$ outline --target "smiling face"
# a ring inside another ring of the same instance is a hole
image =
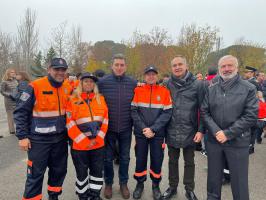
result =
[[[181,57],[178,57],[174,58],[171,62],[171,67],[173,75],[174,75],[178,78],[180,78],[184,77],[188,69],[188,67],[185,59]]]
[[[55,81],[61,83],[59,82],[63,82],[65,78],[66,70],[68,69],[64,68],[57,68],[49,67],[48,70],[48,72]]]
[[[156,84],[157,80],[158,82],[158,77],[157,73],[154,72],[154,71],[150,71],[144,74],[144,79],[147,84],[152,84],[150,85],[155,84]]]
[[[95,84],[95,82],[90,78],[86,78],[82,79],[82,91],[87,93],[88,92],[92,92],[94,88]]]
[[[9,77],[13,79],[14,78],[16,78],[16,74],[15,70],[10,70],[9,75]]]
[[[218,64],[219,66],[219,73],[221,77],[225,80],[228,80],[232,78],[237,74],[238,70],[238,66],[237,61],[235,57],[230,57],[229,56],[221,58]]]
[[[111,68],[112,68],[113,73],[117,76],[122,76],[126,71],[127,67],[124,59],[114,59],[113,63]]]

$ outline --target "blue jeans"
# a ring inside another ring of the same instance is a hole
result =
[[[132,135],[132,130],[127,130],[127,131],[116,133],[118,132],[114,132],[108,131],[105,138],[105,151],[104,170],[104,174],[105,184],[110,185],[114,184],[113,183],[114,173],[113,164],[116,141],[118,141],[119,149],[119,181],[120,185],[123,184],[127,184],[128,180],[128,172],[130,157],[130,151]]]

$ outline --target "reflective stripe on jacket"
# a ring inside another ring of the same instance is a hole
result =
[[[134,131],[135,135],[145,137],[142,133],[143,129],[148,127],[152,129],[155,133],[155,137],[165,137],[165,127],[168,121],[170,120],[172,111],[172,103],[170,93],[166,87],[158,85],[149,85],[147,84],[142,86],[135,88],[135,94],[133,100],[131,104],[131,115],[133,119],[134,125]]]
[[[83,99],[74,97],[70,98],[67,108],[67,124],[68,134],[72,141],[72,148],[76,150],[87,150],[96,149],[104,146],[104,138],[108,128],[108,109],[105,101],[103,96],[100,96],[100,102],[97,101],[96,97],[93,97],[89,103],[86,103]],[[96,140],[96,144],[89,148],[88,147],[91,141],[88,136],[89,126],[89,122],[99,122],[100,129],[97,131],[97,135],[95,139]]]
[[[34,90],[35,101],[32,113],[31,131],[32,133],[41,135],[46,134],[51,134],[62,133],[65,129],[66,120],[65,119],[65,113],[66,105],[68,97],[71,92],[71,88],[64,83],[61,87],[57,88],[53,87],[49,82],[47,76],[42,78],[34,81],[30,84]]]

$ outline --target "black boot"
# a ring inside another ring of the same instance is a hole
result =
[[[144,183],[140,182],[138,182],[135,189],[133,193],[133,198],[136,199],[140,199],[142,195],[144,188]]]
[[[54,196],[50,195],[52,196],[49,196],[49,200],[58,200],[58,196],[52,195]]]
[[[95,197],[91,197],[87,200],[101,200],[103,199],[99,196]]]
[[[255,146],[251,145],[249,147],[249,154],[253,154],[254,152],[254,147]]]
[[[156,200],[161,200],[162,196],[159,186],[159,184],[153,184],[152,187],[153,195],[153,199]]]
[[[188,200],[198,200],[198,199],[193,191],[191,191],[187,190],[185,194],[185,196],[186,196]]]
[[[177,194],[177,189],[172,187],[170,187],[163,193],[162,198],[164,200],[168,200],[172,198],[173,196]]]

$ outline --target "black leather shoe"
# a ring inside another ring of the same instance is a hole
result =
[[[144,184],[142,183],[137,183],[136,187],[133,193],[133,198],[136,199],[140,199],[142,195],[144,188]]]
[[[176,188],[172,188],[170,187],[163,193],[162,198],[164,200],[168,200],[172,198],[173,196],[177,194],[177,189]]]
[[[254,152],[254,146],[250,146],[249,149],[249,154],[253,154]]]
[[[152,186],[153,198],[155,200],[161,200],[162,196],[159,186],[160,185],[154,185]]]
[[[188,200],[198,200],[198,199],[193,191],[189,191],[187,190],[185,194],[185,196],[186,196]]]

